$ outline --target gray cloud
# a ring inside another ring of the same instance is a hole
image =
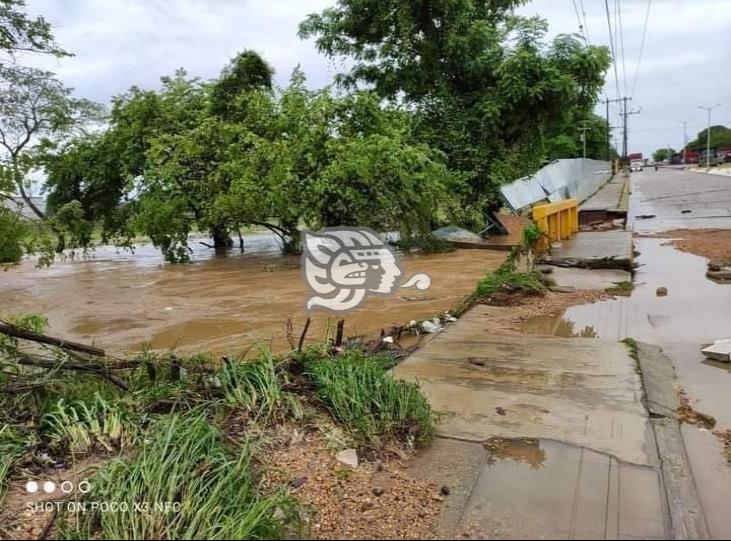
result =
[[[77,56],[62,60],[34,57],[32,62],[55,72],[81,95],[103,102],[134,84],[144,87],[157,87],[160,77],[184,66],[189,73],[206,79],[216,77],[224,64],[240,49],[250,48],[262,53],[275,68],[277,82],[284,85],[296,64],[301,64],[312,87],[326,86],[340,68],[318,53],[311,42],[302,41],[296,36],[297,25],[308,14],[333,4],[333,0],[28,0],[28,11],[45,16],[54,26],[58,41]],[[643,113],[631,117],[630,150],[648,153],[661,145],[682,145],[682,119],[693,119],[688,125],[691,137],[705,125],[705,114],[696,105],[723,102],[723,106],[714,111],[714,122],[731,124],[731,0],[653,0],[644,53],[632,105]],[[622,0],[624,47],[624,71],[618,63],[620,92],[631,91],[639,54],[646,0]],[[571,1],[535,0],[519,10],[526,15],[538,14],[549,20],[551,35],[578,32],[578,24]],[[592,44],[609,44],[603,0],[583,0]],[[610,71],[605,93],[616,98],[614,71]],[[618,124],[615,107],[612,122]]]

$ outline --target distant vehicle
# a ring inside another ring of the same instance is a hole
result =
[[[635,160],[630,163],[630,171],[633,172],[637,172],[642,171],[644,166],[644,162],[642,161]]]
[[[643,154],[641,153],[631,153],[627,156],[630,162],[635,162],[635,161],[639,162],[643,162]]]
[[[724,156],[714,150],[710,150],[710,158],[707,157],[708,155],[706,151],[701,152],[698,158],[698,164],[701,168],[707,165],[713,167],[724,163]]]

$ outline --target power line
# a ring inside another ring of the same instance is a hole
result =
[[[620,51],[622,66],[623,82],[624,92],[627,96],[627,74],[625,60],[626,57],[625,52],[623,29],[622,13],[621,8],[621,0],[616,0],[616,7],[617,13],[619,34],[620,40]]]
[[[634,78],[632,89],[632,95],[636,94],[635,93],[638,77],[642,60],[645,41],[652,0],[647,0],[647,7],[644,22],[642,34],[641,43],[637,66]]]
[[[614,41],[612,31],[611,17],[610,13],[609,4],[609,0],[604,0],[605,5],[605,9],[608,27],[610,42],[610,52],[612,57],[612,61],[615,79],[615,83],[618,97],[621,94],[619,84],[619,80],[618,73],[615,50]]]
[[[587,43],[587,44],[591,45],[590,40],[588,23],[584,6],[583,0],[579,0],[580,7],[583,18],[585,32]]]

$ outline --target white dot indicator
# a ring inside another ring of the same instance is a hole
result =
[[[29,481],[26,483],[26,487],[25,487],[27,492],[32,494],[37,492],[39,487],[38,488],[38,483],[34,481]]]
[[[54,493],[56,490],[56,485],[54,482],[50,481],[46,481],[43,485],[43,490],[48,494]]]

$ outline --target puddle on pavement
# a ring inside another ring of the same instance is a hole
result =
[[[705,258],[679,251],[666,244],[666,239],[636,238],[635,245],[640,254],[637,260],[640,264],[635,277],[636,286],[631,295],[570,308],[559,315],[528,320],[524,328],[527,332],[564,336],[578,336],[582,329],[590,329],[595,337],[617,341],[627,337],[661,346],[664,352],[674,363],[679,382],[691,397],[697,401],[694,406],[697,410],[715,417],[719,428],[731,428],[731,364],[709,361],[700,352],[702,347],[720,338],[731,337],[731,285],[713,282],[705,277],[707,262]],[[721,443],[709,432],[701,432],[695,427],[683,427],[694,474],[697,480],[711,530],[717,536],[731,531],[731,516],[726,512],[731,496],[731,467],[723,461]],[[668,287],[668,295],[659,297],[656,293],[658,287]]]
[[[522,438],[518,439],[493,439],[484,445],[488,452],[488,460],[478,477],[467,503],[459,528],[473,537],[519,539],[590,539],[645,538],[664,539],[667,533],[657,473],[651,468],[622,463],[612,457],[586,449],[554,441]]]
[[[579,329],[574,321],[563,317],[563,314],[555,315],[548,314],[536,316],[526,319],[521,326],[521,330],[532,334],[549,335],[569,338],[571,337],[590,338],[594,338],[598,337],[597,333],[592,324]]]
[[[46,269],[35,269],[31,260],[0,274],[0,313],[39,313],[48,316],[51,333],[80,341],[93,341],[113,351],[138,349],[145,343],[160,349],[175,347],[182,351],[199,350],[234,353],[258,344],[280,350],[288,348],[286,321],[292,317],[294,340],[298,340],[307,315],[303,310],[307,291],[300,273],[299,257],[281,257],[275,238],[267,234],[250,234],[245,237],[246,254],[234,249],[221,257],[191,239],[194,263],[187,265],[170,265],[163,262],[158,251],[150,245],[140,245],[133,254],[108,247],[61,261]],[[407,276],[422,271],[432,276],[432,287],[426,292],[409,289],[398,290],[392,297],[369,299],[365,307],[346,316],[345,335],[376,335],[383,328],[433,316],[458,304],[473,288],[479,278],[502,262],[506,253],[483,250],[458,250],[452,253],[402,256]],[[322,340],[334,321],[321,311],[315,314],[307,338],[311,341]],[[405,347],[416,345],[420,339],[404,336]]]

